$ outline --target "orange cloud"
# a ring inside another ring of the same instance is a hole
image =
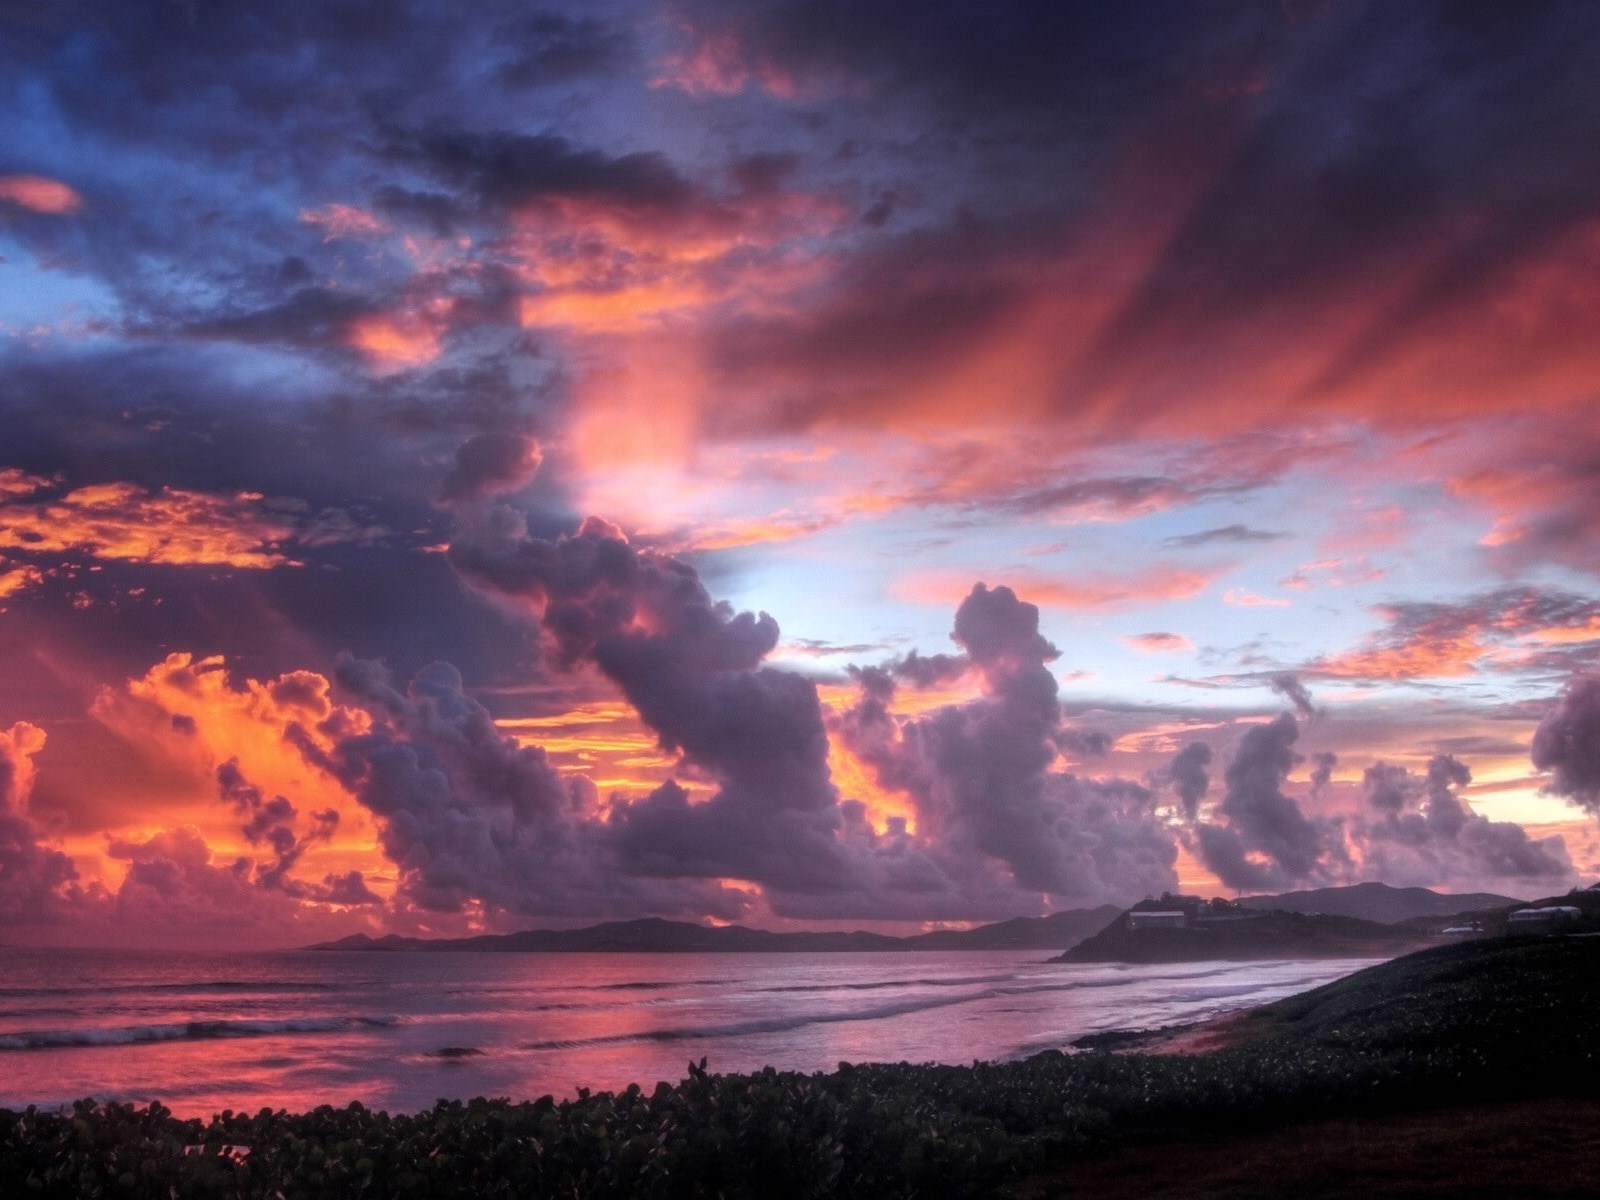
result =
[[[51,481],[43,477],[32,475],[15,468],[0,469],[0,500],[7,500],[33,494],[49,486]]]
[[[362,317],[352,322],[346,333],[346,344],[366,355],[380,370],[396,370],[425,365],[437,359],[442,351],[440,332],[430,322],[409,314],[390,314]]]
[[[559,771],[587,776],[603,794],[642,795],[674,775],[679,758],[662,750],[655,734],[644,725],[633,708],[621,699],[588,701],[549,716],[499,718],[495,725],[522,744],[542,748]]]
[[[38,553],[77,551],[102,559],[170,565],[229,566],[242,569],[266,569],[290,562],[278,548],[295,533],[292,526],[262,508],[259,494],[216,495],[166,487],[151,493],[131,483],[116,482],[80,487],[55,500],[38,503],[0,504],[0,549]]]
[[[334,739],[323,727],[357,733],[371,725],[366,713],[333,704],[329,680],[317,673],[298,670],[267,680],[234,677],[222,656],[199,658],[189,653],[175,653],[120,687],[102,687],[91,706],[89,715],[133,749],[141,761],[166,782],[161,804],[141,806],[127,826],[107,828],[106,835],[137,841],[163,829],[193,824],[218,855],[251,856],[260,852],[243,837],[239,815],[219,799],[217,768],[234,759],[244,777],[268,796],[285,795],[304,817],[312,811],[332,809],[341,815],[335,836],[308,852],[300,869],[309,877],[355,869],[383,874],[389,867],[378,846],[376,830],[368,814],[338,782],[310,763],[289,738],[291,727],[323,753],[332,752]],[[101,877],[114,878],[122,868],[115,862],[101,862]]]
[[[673,553],[687,553],[724,550],[753,546],[787,543],[811,537],[836,527],[845,519],[842,515],[778,513],[763,518],[703,523],[667,536],[661,542],[662,548]]]
[[[6,569],[0,569],[0,602],[42,583],[44,578],[43,572],[34,567],[25,565]]]
[[[0,175],[0,202],[7,202],[40,214],[65,215],[78,211],[83,205],[82,197],[71,187],[56,180],[34,175]]]
[[[1373,610],[1387,621],[1389,626],[1356,649],[1310,664],[1315,673],[1339,678],[1400,679],[1464,677],[1481,670],[1517,670],[1536,665],[1545,658],[1539,651],[1600,640],[1600,615],[1594,602],[1566,594],[1523,588],[1488,593],[1454,605],[1417,603],[1379,606]]]
[[[704,284],[690,281],[663,282],[607,290],[584,287],[544,292],[523,298],[520,303],[521,324],[531,327],[577,327],[589,333],[615,333],[637,329],[670,315],[701,307],[710,302],[712,294]]]
[[[880,834],[886,832],[891,819],[903,820],[908,832],[916,833],[916,804],[909,793],[885,787],[878,782],[874,771],[838,739],[829,738],[829,765],[834,783],[843,799],[860,801],[866,808],[868,819]]]

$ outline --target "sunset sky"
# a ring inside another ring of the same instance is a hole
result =
[[[1363,880],[1543,897],[1600,876],[1600,547],[1600,24],[1590,3],[897,4],[872,0],[270,5],[70,2],[6,7],[0,31],[0,942],[276,946],[357,931],[454,934],[637,916],[910,931],[1191,890],[1232,895]]]

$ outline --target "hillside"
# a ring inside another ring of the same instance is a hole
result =
[[[1393,956],[1429,943],[1429,932],[1341,916],[1272,911],[1212,924],[1194,924],[1179,928],[1134,928],[1126,913],[1052,961],[1068,962],[1120,962],[1143,963],[1214,960]]]
[[[707,953],[872,952],[1022,949],[1061,950],[1094,933],[1120,914],[1115,905],[1089,909],[1071,910],[1036,918],[1019,918],[965,930],[942,930],[902,937],[866,932],[775,932],[734,925],[717,927],[652,918],[604,923],[572,930],[530,930],[507,934],[431,939],[390,935],[378,939],[362,934],[306,948],[321,951],[395,951]]]
[[[1321,888],[1280,894],[1241,897],[1237,903],[1247,908],[1349,917],[1389,924],[1420,918],[1446,917],[1465,912],[1501,908],[1525,903],[1519,899],[1488,893],[1447,894],[1420,887],[1395,887],[1379,882],[1365,882],[1350,886]]]

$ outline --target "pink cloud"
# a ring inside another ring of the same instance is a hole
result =
[[[1121,609],[1193,598],[1203,593],[1221,571],[1179,568],[1159,565],[1126,575],[1088,574],[1064,576],[1015,571],[994,575],[1028,601],[1041,606],[1078,610]],[[971,590],[973,572],[941,572],[914,575],[897,583],[893,590],[896,597],[915,603],[949,605]]]
[[[325,242],[343,238],[372,237],[388,232],[388,225],[372,213],[354,206],[337,203],[331,203],[318,208],[302,210],[299,218],[302,223],[322,230]]]
[[[1141,653],[1152,654],[1191,653],[1196,649],[1191,639],[1183,635],[1167,632],[1152,632],[1142,634],[1125,636],[1121,639],[1125,645]]]
[[[37,213],[49,215],[68,215],[81,209],[83,201],[79,193],[66,184],[49,178],[31,175],[0,175],[0,203],[9,203]]]
[[[1285,608],[1291,606],[1291,601],[1286,598],[1264,596],[1243,588],[1230,588],[1224,593],[1223,602],[1229,605],[1239,607],[1260,607]]]

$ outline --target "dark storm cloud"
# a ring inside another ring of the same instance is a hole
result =
[[[3,360],[0,394],[8,415],[7,463],[60,480],[55,490],[122,481],[156,492],[167,486],[227,497],[241,491],[262,494],[261,511],[297,533],[289,553],[306,567],[237,572],[105,562],[97,572],[47,578],[34,595],[13,598],[0,642],[18,655],[39,641],[91,654],[105,677],[138,675],[150,666],[151,646],[192,646],[218,652],[262,675],[328,662],[339,649],[386,657],[403,672],[444,656],[483,682],[503,682],[537,662],[536,646],[523,626],[468,592],[441,554],[419,552],[443,539],[449,525],[433,502],[464,443],[484,432],[505,445],[544,425],[549,401],[536,387],[519,387],[515,369],[440,369],[418,378],[354,383],[240,380],[220,350],[187,348]],[[84,622],[69,605],[79,591],[118,614],[115,621]],[[559,483],[539,480],[532,490],[560,512]]]
[[[1264,543],[1282,540],[1289,537],[1288,533],[1255,529],[1241,524],[1234,524],[1166,538],[1163,544],[1169,549],[1190,549],[1216,544],[1241,544]]]
[[[1315,717],[1317,713],[1309,691],[1296,675],[1289,673],[1283,673],[1270,678],[1269,685],[1273,691],[1288,700],[1303,718],[1309,720]]]
[[[638,47],[630,31],[612,27],[593,17],[576,17],[547,11],[514,18],[501,27],[495,37],[510,48],[511,56],[498,68],[497,79],[512,87],[536,87],[604,73],[615,73],[637,65]]]
[[[702,31],[730,34],[750,61],[776,63],[806,80],[864,80],[884,99],[908,94],[935,100],[943,117],[963,130],[988,128],[1011,119],[1040,120],[1051,114],[1072,117],[1079,132],[1093,138],[1122,106],[1204,65],[1247,67],[1258,51],[1256,43],[1281,25],[1281,7],[1265,4],[1184,6],[1167,12],[1159,23],[1138,22],[1121,11],[1032,0],[982,12],[952,1],[923,6],[914,35],[908,37],[902,9],[888,0],[730,3],[725,0],[699,0],[683,7],[691,23]]]
[[[1284,784],[1299,758],[1293,748],[1300,730],[1292,714],[1284,713],[1268,724],[1252,727],[1246,732],[1225,772],[1226,791],[1214,814],[1227,824],[1203,823],[1196,828],[1202,859],[1226,886],[1238,889],[1272,888],[1322,878],[1328,873],[1327,857],[1332,851],[1332,832],[1326,824],[1306,817],[1296,800],[1283,791]]]
[[[1209,790],[1210,779],[1208,770],[1213,756],[1210,746],[1202,742],[1193,742],[1178,752],[1164,770],[1164,776],[1180,799],[1185,817],[1192,822],[1197,818],[1200,803]]]
[[[461,501],[499,492],[513,491],[527,484],[538,470],[543,457],[538,443],[525,435],[514,433],[485,433],[476,436],[463,443],[456,452],[455,462],[442,487],[441,498],[447,501]]]
[[[1546,790],[1563,796],[1595,816],[1600,816],[1600,675],[1582,674],[1571,679],[1556,703],[1542,719],[1535,733],[1531,752],[1533,764],[1537,769],[1552,773]]]
[[[476,197],[481,204],[495,208],[515,208],[541,200],[565,198],[618,206],[660,219],[687,215],[705,202],[704,194],[659,152],[639,152],[613,156],[554,134],[475,133],[464,129],[434,129],[395,138],[384,150],[386,158],[420,169]]]
[[[970,661],[964,657],[944,654],[922,655],[914,650],[903,657],[888,664],[888,668],[895,678],[910,684],[913,688],[926,689],[958,679],[972,667]]]
[[[1599,34],[1585,4],[1558,3],[1498,14],[1441,2],[1409,5],[1399,17],[1375,5],[1188,5],[1152,26],[1122,11],[1052,4],[1008,5],[1003,14],[948,2],[923,7],[914,37],[894,4],[702,3],[684,9],[696,37],[732,48],[754,77],[782,76],[852,134],[843,149],[879,148],[872,131],[855,129],[826,99],[864,94],[931,134],[913,149],[887,144],[874,162],[910,156],[909,184],[939,177],[938,196],[887,236],[864,240],[862,254],[809,306],[787,318],[738,323],[713,338],[727,389],[783,397],[781,404],[722,406],[709,417],[722,430],[801,427],[823,418],[876,421],[889,409],[914,410],[943,363],[961,360],[1041,290],[1040,264],[1097,243],[1088,199],[1137,183],[1188,197],[1151,263],[1087,349],[1058,361],[1035,400],[1070,417],[1101,395],[1131,420],[1171,411],[1174,396],[1226,389],[1231,368],[1256,369],[1258,326],[1289,321],[1299,331],[1329,315],[1344,325],[1346,295],[1371,297],[1373,281],[1386,280],[1384,310],[1330,344],[1284,348],[1329,365],[1303,389],[1303,399],[1366,409],[1359,382],[1508,286],[1508,275],[1549,255],[1600,203],[1600,179],[1586,151],[1600,136],[1600,108],[1587,81]],[[1307,374],[1298,360],[1264,381],[1263,407],[1286,410]],[[1444,229],[1458,234],[1420,271],[1395,273]],[[1136,141],[1162,166],[1128,164],[1124,151]],[[1011,239],[981,234],[1021,221],[1030,232]],[[1001,174],[1013,187],[981,186]]]
[[[1401,15],[1372,5],[1331,8],[1301,27],[1291,56],[1274,65],[1274,77],[1259,119],[1242,151],[1193,212],[1100,349],[1106,363],[1152,345],[1156,332],[1173,333],[1211,311],[1241,312],[1277,301],[1294,303],[1324,277],[1404,246],[1407,237],[1458,212],[1482,213],[1477,234],[1375,318],[1337,369],[1348,380],[1372,364],[1422,319],[1493,278],[1495,269],[1537,248],[1550,233],[1592,211],[1600,181],[1596,172],[1552,169],[1552,164],[1582,161],[1582,147],[1600,135],[1600,109],[1586,80],[1597,31],[1583,4],[1541,5],[1538,15],[1438,4],[1409,5]],[[1348,63],[1363,61],[1370,87],[1349,87]],[[1418,75],[1429,79],[1428,102],[1418,103]],[[1267,242],[1257,236],[1263,219],[1277,231]]]
[[[1176,849],[1154,817],[1154,796],[1136,783],[1088,781],[1050,774],[1063,730],[1048,662],[1057,652],[1038,632],[1038,611],[1005,589],[975,588],[958,610],[953,636],[964,653],[854,669],[863,701],[840,721],[840,730],[885,786],[909,790],[918,803],[918,840],[893,823],[882,834],[866,823],[861,803],[838,795],[829,771],[827,731],[814,684],[798,675],[761,664],[778,642],[778,626],[768,616],[734,612],[711,598],[691,568],[669,557],[631,545],[606,523],[591,519],[575,534],[552,541],[530,537],[515,514],[502,508],[486,525],[456,538],[451,560],[478,584],[529,604],[562,664],[592,664],[616,683],[666,749],[717,787],[710,799],[695,803],[676,781],[610,814],[609,841],[630,878],[743,878],[762,884],[774,911],[786,915],[895,916],[965,907],[988,912],[1042,890],[1073,898],[1122,894],[1146,883],[1169,883]],[[929,685],[969,669],[981,674],[986,698],[900,724],[888,712],[898,676]]]
[[[649,912],[737,917],[749,899],[710,883],[636,880],[623,871],[610,829],[601,818],[593,787],[584,779],[562,780],[540,748],[521,746],[498,730],[486,708],[465,694],[458,671],[440,662],[424,668],[405,690],[398,689],[381,664],[344,657],[336,669],[339,686],[378,719],[373,730],[342,739],[335,752],[336,768],[364,805],[379,818],[382,847],[400,874],[401,901],[427,911],[454,913],[476,900],[497,911],[526,915],[615,916]]]
[[[1115,740],[1112,735],[1102,730],[1082,730],[1071,729],[1060,732],[1054,739],[1056,746],[1064,753],[1087,758],[1096,758],[1103,757],[1109,753]]]
[[[1446,883],[1455,879],[1466,881],[1488,877],[1502,880],[1551,881],[1568,878],[1574,872],[1562,837],[1533,838],[1517,823],[1492,821],[1472,811],[1460,793],[1473,779],[1468,765],[1448,754],[1432,757],[1425,775],[1419,779],[1403,767],[1379,761],[1366,769],[1363,781],[1366,800],[1376,819],[1354,823],[1350,831],[1369,873],[1397,883]]]
[[[711,598],[691,568],[673,558],[633,548],[615,528],[591,518],[576,535],[550,541],[530,537],[511,510],[500,509],[496,526],[453,543],[450,558],[469,578],[542,608],[540,623],[565,663],[591,662],[617,684],[665,749],[679,753],[720,785],[711,801],[690,807],[681,788],[670,785],[617,813],[618,843],[631,868],[645,874],[735,876],[794,891],[825,890],[848,869],[835,835],[841,818],[827,763],[827,739],[815,684],[797,674],[760,665],[778,642],[778,625],[767,614],[736,613]]]
[[[193,336],[236,340],[241,342],[329,348],[343,346],[348,327],[355,319],[381,311],[378,304],[362,297],[321,287],[306,287],[290,294],[280,302],[238,315],[210,317],[190,324],[185,331]]]

